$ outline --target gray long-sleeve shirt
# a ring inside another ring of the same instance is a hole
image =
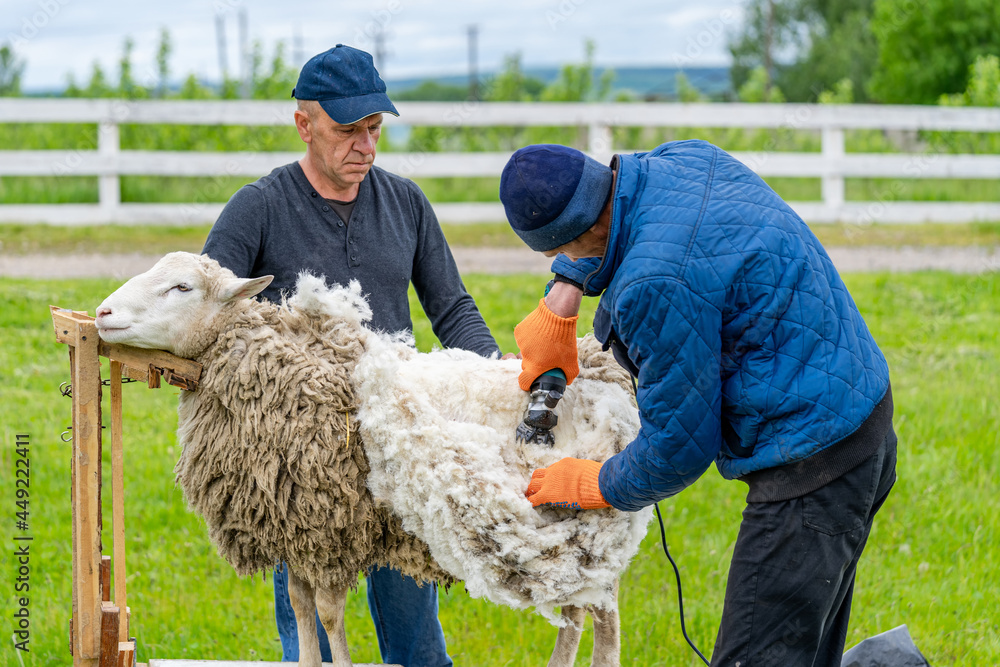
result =
[[[325,276],[327,284],[345,284],[357,278],[373,310],[372,328],[392,332],[412,329],[407,291],[411,281],[441,345],[469,350],[487,356],[499,350],[474,301],[464,287],[452,255],[429,202],[415,183],[374,166],[361,184],[350,220],[345,223],[311,185],[298,163],[290,163],[234,193],[209,234],[203,251],[242,278],[274,274],[274,280],[260,296],[278,303],[282,292],[291,293],[301,270]]]

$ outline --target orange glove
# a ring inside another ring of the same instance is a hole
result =
[[[577,316],[566,318],[556,315],[546,306],[544,298],[539,301],[539,306],[515,327],[514,333],[522,358],[522,371],[518,378],[521,389],[528,392],[533,381],[545,372],[554,369],[560,369],[565,373],[568,385],[578,376],[579,372],[576,331]]]
[[[544,505],[576,509],[597,509],[610,507],[599,490],[598,475],[603,464],[593,461],[566,457],[547,468],[538,469],[533,472],[531,481],[525,494],[534,507]]]

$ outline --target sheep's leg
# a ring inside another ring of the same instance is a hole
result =
[[[343,666],[348,667],[352,665],[345,632],[344,619],[348,586],[340,588],[318,588],[315,598],[320,620],[328,634],[334,666],[338,667]]]
[[[299,667],[321,667],[322,663],[319,642],[315,620],[316,616],[316,607],[315,590],[307,581],[299,577],[289,568],[288,573],[289,598],[296,617],[299,648]]]
[[[590,609],[594,622],[594,648],[591,663],[592,667],[618,667],[620,663],[620,621],[618,609],[618,585],[617,580],[614,587],[613,604],[610,609]]]
[[[561,615],[568,623],[559,629],[556,643],[548,663],[548,667],[572,667],[578,650],[586,614],[585,608],[567,605],[562,607]]]

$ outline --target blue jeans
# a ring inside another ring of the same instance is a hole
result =
[[[438,617],[437,586],[432,584],[418,585],[415,580],[391,569],[377,567],[367,577],[367,596],[383,662],[408,667],[451,667],[453,663],[447,652],[443,632]],[[283,565],[274,570],[275,616],[283,651],[282,662],[293,662],[299,660],[299,653],[296,618],[289,599],[287,568]],[[323,660],[327,662],[332,660],[327,634],[320,622],[317,614],[316,626]]]

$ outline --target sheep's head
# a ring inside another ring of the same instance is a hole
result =
[[[194,357],[215,340],[219,332],[211,330],[221,315],[243,299],[253,297],[267,287],[274,276],[267,276],[251,279],[240,279],[206,255],[175,252],[163,257],[148,271],[129,280],[106,299],[97,309],[96,325],[102,340],[144,348],[166,350],[183,357]]]

